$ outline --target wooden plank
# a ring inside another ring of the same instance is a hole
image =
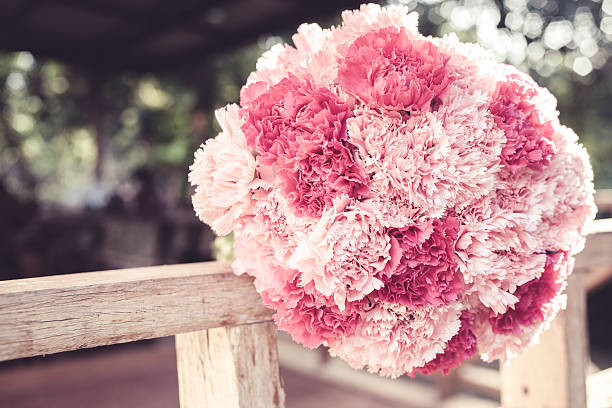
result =
[[[272,322],[232,327],[223,327],[176,335],[177,367],[181,408],[225,407],[230,408],[283,408],[285,398],[279,374],[276,328]]]
[[[463,364],[456,370],[458,374],[459,388],[466,389],[475,394],[496,400],[500,400],[500,375],[499,370],[469,362]]]
[[[595,202],[600,212],[612,212],[612,189],[598,189],[595,194]]]
[[[585,321],[586,303],[583,284],[583,274],[575,273],[570,276],[568,287],[568,298],[567,309],[559,314],[549,329],[542,334],[540,343],[531,347],[501,367],[501,399],[503,408],[586,408],[586,392],[585,377],[587,350]]]
[[[576,256],[576,268],[581,270],[604,266],[612,265],[612,232],[602,231],[598,231],[596,232],[592,232],[587,238],[584,250]]]
[[[612,260],[611,263],[608,265],[590,268],[585,274],[585,281],[584,285],[587,293],[598,289],[602,287],[608,283],[612,278]]]
[[[588,408],[608,408],[612,406],[612,368],[606,369],[590,375],[587,380]]]
[[[157,337],[217,327],[237,325],[271,320],[271,310],[265,308],[249,277],[234,275],[229,266],[214,262],[200,263],[94,272],[0,282],[0,361]]]

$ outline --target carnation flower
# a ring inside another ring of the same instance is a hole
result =
[[[320,220],[306,240],[302,241],[289,261],[289,266],[301,271],[301,284],[305,285],[312,282],[317,291],[325,296],[333,296],[334,302],[343,311],[346,301],[358,301],[383,285],[382,277],[386,271],[396,266],[400,253],[396,243],[372,214],[358,208],[346,211],[346,200],[337,200],[335,207],[323,213]]]
[[[503,131],[495,126],[492,114],[488,109],[489,99],[486,88],[474,88],[472,76],[466,76],[454,81],[440,98],[438,108],[434,113],[436,122],[441,125],[441,132],[445,135],[448,145],[444,152],[446,166],[443,178],[449,197],[447,206],[460,210],[480,200],[498,185],[502,166],[500,156],[505,137]]]
[[[310,348],[315,348],[321,345],[332,346],[340,343],[349,335],[353,334],[359,320],[359,314],[353,311],[349,312],[340,309],[330,302],[323,302],[314,295],[306,293],[304,287],[299,283],[299,278],[296,274],[293,279],[286,284],[282,291],[262,290],[261,293],[266,306],[273,307],[276,311],[274,319],[279,328],[290,333],[295,341],[301,343]]]
[[[342,24],[338,27],[332,27],[331,31],[332,37],[331,41],[338,48],[340,53],[344,55],[352,43],[366,32],[371,32],[388,27],[401,27],[411,33],[417,34],[417,30],[418,22],[416,13],[408,13],[408,7],[401,5],[391,5],[386,7],[382,7],[377,4],[362,4],[359,10],[345,10],[342,14]]]
[[[360,368],[367,367],[369,372],[377,373],[395,378],[424,365],[435,358],[437,354],[442,353],[447,343],[460,330],[460,311],[457,304],[450,305],[436,308],[432,307],[413,309],[406,306],[384,303],[374,303],[370,310],[364,312],[353,336],[348,337],[341,343],[329,349],[331,354],[343,358],[354,368]]]
[[[522,80],[521,76],[511,73],[502,77],[498,84],[489,109],[494,116],[496,125],[504,131],[507,140],[502,149],[501,158],[506,167],[513,173],[519,169],[528,166],[532,168],[539,169],[543,166],[548,164],[554,151],[554,145],[552,141],[553,128],[550,122],[542,122],[536,106],[531,101],[537,96],[537,90],[534,85],[527,81]]]
[[[194,164],[190,167],[189,180],[196,189],[193,198],[194,209],[200,220],[210,225],[217,234],[224,235],[230,233],[235,222],[248,211],[252,204],[250,199],[251,185],[255,177],[255,159],[247,147],[243,133],[240,129],[241,123],[238,113],[238,105],[231,105],[216,111],[216,117],[223,131],[216,137],[208,140],[195,154]]]
[[[260,187],[253,195],[254,203],[252,216],[238,228],[245,240],[268,243],[273,250],[274,258],[282,264],[286,264],[300,242],[306,238],[314,226],[313,220],[295,216],[287,200],[280,190],[273,188],[269,190]]]
[[[409,117],[403,117],[399,113],[391,112],[384,116],[370,110],[356,111],[356,115],[347,121],[349,140],[356,148],[356,160],[373,181],[372,185],[373,195],[381,195],[387,200],[397,200],[398,204],[408,209],[417,207],[432,217],[441,216],[452,195],[447,176],[449,171],[446,160],[449,150],[448,140],[440,124],[432,113],[415,114]]]
[[[458,333],[450,339],[444,351],[428,362],[423,366],[415,368],[410,374],[412,376],[417,373],[424,375],[428,375],[440,371],[445,375],[452,369],[456,368],[464,361],[472,357],[477,352],[476,341],[476,337],[471,330],[473,324],[474,316],[469,312],[463,311],[460,318],[461,325]]]
[[[544,313],[541,307],[551,301],[560,290],[566,277],[567,271],[563,269],[563,264],[568,262],[567,254],[560,252],[553,254],[548,254],[546,260],[545,269],[539,277],[519,286],[513,294],[519,300],[503,314],[498,314],[493,311],[490,312],[489,321],[492,327],[493,332],[506,334],[511,333],[520,333],[522,326],[529,326],[544,319]]]
[[[540,334],[549,327],[551,322],[566,305],[566,295],[559,292],[565,287],[565,280],[573,267],[573,258],[563,253],[556,253],[545,267],[549,270],[544,278],[544,282],[534,281],[531,288],[536,290],[535,296],[527,295],[524,301],[524,306],[518,307],[527,313],[523,317],[520,313],[509,311],[514,319],[510,320],[508,316],[500,319],[496,330],[492,325],[496,320],[490,310],[486,309],[477,310],[477,317],[473,329],[478,341],[478,348],[483,360],[490,361],[497,359],[504,361],[514,357],[524,348],[538,343]],[[543,299],[550,294],[551,286],[556,286],[560,281],[561,285],[553,298],[547,301]],[[528,325],[519,325],[517,318]],[[533,305],[533,310],[528,309],[527,304]],[[542,295],[541,299],[542,303],[537,300]],[[507,327],[504,323],[510,323]],[[518,328],[515,333],[514,327]]]
[[[407,33],[404,27],[389,27],[363,34],[350,46],[338,74],[338,81],[343,90],[373,107],[399,111],[430,111],[432,101],[441,94],[452,80],[446,67],[449,57],[440,53],[437,47],[431,42],[420,38],[415,34]]]
[[[257,159],[259,164],[273,166],[278,176],[280,186],[291,204],[299,213],[314,216],[320,215],[326,205],[331,206],[334,197],[344,194],[353,197],[363,196],[367,191],[366,182],[363,172],[353,160],[346,142],[346,120],[351,114],[346,103],[342,102],[328,89],[315,87],[310,80],[300,81],[296,76],[291,76],[268,88],[264,83],[255,83],[247,87],[241,95],[245,120],[243,127],[248,143],[259,155]]]
[[[242,114],[244,121],[242,128],[249,146],[262,156],[257,159],[263,164],[273,164],[280,158],[292,158],[302,150],[307,150],[325,141],[346,139],[345,121],[351,114],[350,108],[328,89],[314,86],[311,79],[302,80],[291,74],[275,85],[269,86],[261,81],[245,87],[241,93]]]
[[[534,343],[565,304],[564,288],[576,253],[583,249],[585,233],[595,214],[593,176],[586,152],[572,131],[560,125],[554,96],[516,69],[499,63],[479,45],[461,43],[454,34],[434,39],[418,34],[416,15],[403,6],[364,5],[358,10],[344,12],[341,25],[326,30],[315,24],[302,24],[293,38],[295,47],[280,43],[262,55],[241,92],[241,108],[233,104],[216,113],[223,132],[198,149],[188,178],[196,188],[193,201],[197,215],[220,235],[234,231],[235,273],[251,275],[265,305],[275,310],[274,322],[306,347],[330,346],[330,353],[347,361],[352,366],[388,376],[447,373],[478,352],[484,360],[508,359]]]
[[[463,288],[461,275],[458,270],[455,260],[454,247],[459,228],[458,218],[449,217],[444,220],[437,220],[426,222],[420,225],[391,230],[390,234],[398,243],[402,254],[398,265],[390,275],[383,277],[384,286],[372,294],[373,297],[393,304],[399,304],[412,307],[445,305],[457,299],[459,294]]]
[[[329,298],[317,297],[307,293],[307,289],[300,283],[299,272],[281,265],[275,260],[272,248],[259,244],[255,241],[243,239],[238,234],[235,244],[235,251],[237,259],[233,265],[235,271],[240,274],[246,273],[255,277],[255,286],[262,296],[265,305],[276,310],[274,319],[278,327],[290,333],[295,341],[299,342],[310,348],[316,348],[322,344],[331,346],[340,342],[354,331],[360,316],[353,310],[356,306],[352,306],[350,310],[341,311]]]
[[[597,209],[594,202],[594,186],[592,182],[593,174],[592,169],[588,160],[588,155],[584,147],[574,143],[568,145],[566,150],[555,155],[549,165],[550,171],[542,175],[539,181],[547,186],[547,193],[542,216],[542,232],[540,236],[542,249],[551,251],[558,250],[569,252],[573,255],[581,251],[584,246],[586,232],[595,216]]]
[[[543,307],[545,314],[545,320],[541,323],[524,328],[520,335],[512,334],[504,334],[494,333],[489,325],[484,332],[480,331],[476,332],[478,337],[478,345],[482,360],[489,362],[498,359],[503,363],[516,356],[524,349],[538,343],[542,332],[546,330],[550,327],[551,323],[561,310],[565,309],[568,297],[564,294],[559,294]]]

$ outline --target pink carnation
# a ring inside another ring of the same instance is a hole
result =
[[[502,209],[487,200],[483,200],[458,214],[461,224],[455,248],[459,268],[468,287],[468,294],[476,296],[481,304],[502,314],[508,307],[517,301],[516,297],[510,293],[519,285],[532,279],[539,274],[544,263],[545,256],[537,253],[538,239],[534,236],[537,232],[537,222],[530,219],[524,214]]]
[[[545,268],[541,276],[526,283],[518,287],[514,294],[519,300],[515,304],[503,314],[497,314],[491,310],[489,319],[494,333],[500,333],[504,334],[513,333],[520,333],[522,326],[529,326],[544,319],[544,313],[541,307],[550,301],[559,293],[567,274],[565,264],[569,261],[566,253],[562,252],[547,255]]]
[[[252,193],[255,202],[253,210],[254,215],[239,229],[246,240],[267,243],[273,250],[274,257],[280,264],[286,264],[300,242],[305,239],[313,228],[312,220],[295,216],[287,200],[279,189],[268,191],[261,188]]]
[[[504,130],[507,140],[502,150],[501,157],[503,162],[512,173],[523,167],[531,167],[535,169],[540,169],[549,163],[554,150],[554,145],[552,141],[553,128],[549,122],[542,122],[536,106],[530,101],[537,96],[537,89],[531,84],[523,80],[517,75],[508,75],[499,81],[490,108],[498,127]]]
[[[463,283],[454,258],[454,244],[457,237],[459,226],[457,218],[449,217],[442,221],[438,220],[428,222],[423,225],[413,226],[390,231],[390,235],[399,242],[402,255],[398,265],[390,276],[385,276],[383,280],[384,286],[372,294],[373,297],[387,302],[414,307],[429,305],[436,306],[445,305],[457,299],[463,287]]]
[[[346,201],[338,200],[334,208],[323,213],[320,220],[306,240],[302,241],[289,261],[289,265],[301,271],[301,283],[305,285],[312,282],[317,291],[325,296],[332,296],[337,306],[343,311],[346,301],[358,301],[383,285],[382,276],[397,266],[400,254],[397,242],[392,239],[372,214],[359,208],[350,210],[346,209]]]
[[[555,155],[551,161],[548,171],[544,173],[538,178],[537,182],[546,184],[546,194],[542,196],[543,201],[542,230],[539,236],[542,250],[562,250],[574,255],[583,249],[585,241],[584,237],[595,216],[597,209],[594,202],[594,186],[592,182],[593,174],[586,150],[583,146],[574,143],[567,145],[566,150]],[[567,129],[561,131],[568,133]]]
[[[490,100],[487,87],[479,87],[475,84],[483,85],[470,74],[456,79],[440,98],[441,104],[438,110],[434,112],[435,120],[440,126],[440,133],[444,135],[447,147],[442,151],[446,168],[441,180],[436,183],[442,185],[450,192],[446,205],[459,211],[479,201],[499,184],[499,176],[503,168],[500,156],[505,137],[504,132],[496,127],[492,116],[488,109]],[[478,76],[481,82],[486,81],[487,75]]]
[[[303,152],[307,153],[313,147],[328,141],[341,141],[346,139],[346,119],[351,116],[350,108],[328,89],[315,87],[309,79],[301,80],[294,75],[290,75],[271,87],[262,82],[253,83],[241,91],[242,114],[244,118],[243,129],[248,145],[261,155],[258,159],[262,164],[270,165],[276,163],[279,158],[290,159]]]
[[[440,123],[432,113],[417,113],[410,116],[391,111],[383,115],[373,110],[356,110],[355,115],[347,121],[349,141],[355,148],[356,160],[372,180],[372,197],[380,196],[387,202],[393,202],[408,212],[415,208],[431,217],[440,217],[453,197],[455,184],[447,177],[451,171],[448,167],[446,159],[450,153],[448,139]]]
[[[353,160],[351,151],[341,141],[330,141],[323,144],[312,146],[310,150],[296,157],[297,160],[284,160],[279,164],[277,172],[280,186],[292,205],[301,213],[312,216],[320,215],[324,209],[332,206],[334,198],[343,195],[351,197],[363,197],[368,193],[367,182],[364,172]]]
[[[462,362],[474,356],[477,350],[476,343],[476,337],[471,330],[473,323],[474,317],[471,313],[464,311],[461,315],[461,326],[459,332],[450,339],[444,351],[428,362],[424,366],[416,368],[408,375],[413,376],[417,373],[424,375],[429,375],[439,371],[446,375],[453,369],[457,368]]]
[[[290,333],[295,341],[299,342],[310,348],[315,348],[322,344],[333,346],[340,342],[354,331],[359,318],[356,309],[360,305],[353,305],[342,311],[327,297],[318,297],[308,293],[307,288],[300,283],[300,272],[281,265],[275,260],[272,249],[253,240],[247,240],[242,236],[238,234],[235,244],[235,251],[237,259],[233,266],[237,273],[246,273],[255,277],[255,286],[262,296],[265,305],[276,310],[274,320],[280,328]]]
[[[389,27],[365,34],[357,39],[350,47],[338,74],[338,81],[344,91],[355,96],[364,102],[374,107],[400,111],[430,111],[435,100],[445,89],[452,80],[445,66],[449,57],[440,53],[434,44],[411,33],[407,33],[403,27]]]
[[[342,102],[328,89],[315,87],[310,80],[300,81],[296,76],[290,76],[269,88],[263,83],[255,83],[246,88],[241,95],[245,123],[242,128],[249,144],[259,154],[258,163],[272,166],[276,170],[280,186],[294,208],[301,214],[319,216],[326,206],[331,206],[334,197],[344,194],[353,197],[363,196],[368,190],[364,173],[353,160],[349,147],[346,142],[346,120],[352,114],[346,103]]]
[[[275,293],[265,290],[261,292],[265,305],[274,308],[276,312],[274,319],[279,328],[292,334],[293,339],[311,348],[315,348],[321,345],[334,346],[353,333],[359,320],[359,315],[353,311],[340,310],[336,305],[328,302],[322,302],[315,296],[306,293],[296,274],[293,280],[287,283],[283,291]]]
[[[397,377],[403,374],[408,373],[434,359],[436,355],[443,352],[448,341],[460,331],[460,311],[457,304],[452,304],[436,308],[430,307],[412,309],[405,306],[383,303],[373,303],[371,308],[364,312],[353,336],[349,336],[341,343],[331,348],[330,353],[335,356],[340,356],[355,368],[367,367],[368,371],[392,377]]]

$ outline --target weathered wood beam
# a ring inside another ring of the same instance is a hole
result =
[[[233,408],[283,408],[285,398],[279,374],[278,356],[275,325],[272,322],[231,327],[223,327],[176,335],[177,367],[179,386],[180,408],[222,407]]]
[[[0,282],[0,361],[144,339],[160,337],[218,327],[271,321],[272,311],[264,306],[249,277],[234,275],[229,266],[214,262],[115,270],[6,281]]]

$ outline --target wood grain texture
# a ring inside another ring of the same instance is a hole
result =
[[[592,233],[587,236],[585,247],[583,251],[576,256],[576,268],[587,269],[596,267],[609,266],[612,262],[612,231],[607,231],[607,225],[606,228]],[[601,227],[602,223],[597,225]],[[607,220],[599,220],[602,221],[609,221]]]
[[[177,365],[181,408],[283,408],[285,398],[279,375],[278,356],[276,337],[276,328],[272,322],[257,324],[218,328],[176,335]]]
[[[271,320],[272,311],[264,307],[250,277],[234,275],[229,266],[214,262],[199,263],[104,271],[0,282],[0,361],[164,336],[223,326],[230,326]]]
[[[569,280],[567,309],[559,314],[552,323],[550,328],[541,335],[540,343],[525,350],[518,356],[501,366],[501,399],[503,408],[586,408],[586,390],[585,377],[587,350],[585,321],[586,301],[582,281],[584,277],[582,274],[572,274]]]

